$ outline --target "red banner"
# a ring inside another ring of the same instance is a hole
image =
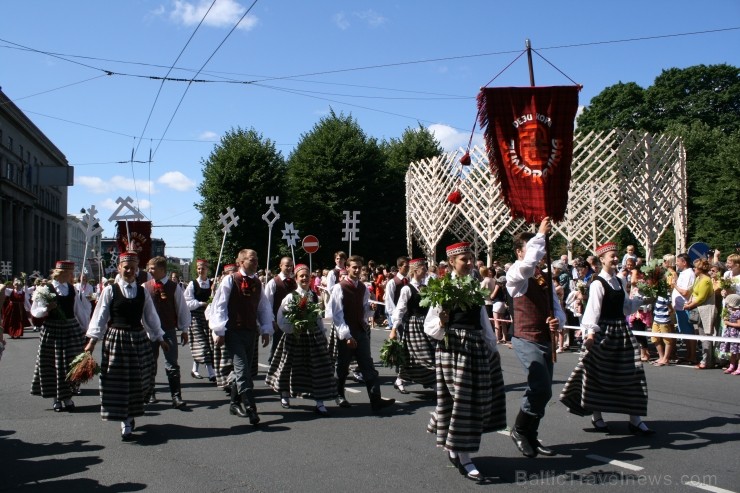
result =
[[[484,131],[487,151],[491,168],[501,183],[503,198],[514,218],[520,217],[531,223],[538,223],[547,215],[556,223],[564,218],[566,208],[571,175],[574,121],[578,106],[578,86],[557,86],[553,87],[529,87],[483,88],[478,96],[479,122]]]
[[[145,265],[151,257],[152,252],[151,237],[151,221],[128,221],[128,231],[126,221],[117,221],[117,234],[116,239],[119,251],[121,253],[129,250],[136,251],[139,256],[139,266]],[[130,249],[129,246],[129,235],[130,237]]]

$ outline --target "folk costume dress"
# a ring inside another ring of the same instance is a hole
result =
[[[587,332],[595,332],[595,341],[590,351],[583,348],[579,362],[568,379],[560,395],[560,401],[574,414],[586,416],[596,411],[642,416],[647,415],[648,394],[643,364],[640,358],[640,347],[625,320],[642,300],[629,300],[622,280],[615,275],[611,275],[603,270],[590,284],[588,303],[583,315],[582,326]]]
[[[212,334],[207,322],[205,315],[206,306],[211,294],[211,284],[208,279],[204,280],[196,277],[187,287],[184,292],[184,297],[188,308],[191,314],[191,323],[189,329],[189,345],[194,363],[213,366],[214,361],[214,344]]]
[[[24,328],[28,322],[31,309],[28,299],[24,291],[18,291],[14,289],[5,288],[6,297],[2,309],[2,320],[5,331],[12,339],[23,337]]]
[[[144,415],[145,400],[154,386],[153,371],[155,367],[151,342],[163,340],[164,332],[161,328],[158,315],[147,290],[135,282],[129,283],[122,279],[105,287],[99,299],[88,328],[87,336],[93,339],[102,340],[102,353],[100,378],[101,418],[107,421],[122,421],[128,418]]]
[[[277,321],[277,314],[283,300],[288,294],[296,290],[297,286],[295,279],[285,276],[281,271],[277,276],[273,277],[265,286],[265,295],[272,309],[274,320]],[[282,331],[278,325],[278,330],[276,330],[273,337],[270,351],[269,362],[271,362],[278,345],[282,337]]]
[[[506,402],[499,354],[492,328],[484,304],[465,310],[455,309],[450,312],[448,325],[445,331],[447,341],[442,337],[438,339],[435,357],[437,404],[426,430],[436,435],[436,445],[452,452],[475,452],[479,450],[481,436],[483,432],[500,430],[506,427]],[[425,321],[425,332],[429,334],[439,331],[441,307],[435,306],[430,308]]]
[[[284,316],[290,300],[304,298],[313,303],[318,303],[318,298],[316,294],[298,287],[295,291],[285,296],[280,304],[277,314],[277,322],[284,335],[281,339],[274,354],[265,383],[279,393],[287,392],[294,397],[309,393],[315,400],[327,400],[336,398],[337,390],[333,367],[327,348],[327,342],[324,328],[319,317],[314,327],[310,327],[299,334],[295,334],[293,325]]]
[[[433,386],[436,381],[435,354],[435,342],[424,331],[424,324],[429,308],[420,306],[421,297],[420,290],[424,288],[415,279],[411,279],[409,283],[402,287],[392,317],[394,326],[403,326],[403,330],[399,331],[404,348],[405,356],[405,364],[399,368],[399,378],[405,381],[412,381],[425,386]]]
[[[59,310],[49,310],[45,301],[35,299],[30,310],[34,317],[44,319],[39,338],[39,345],[31,390],[31,394],[61,402],[72,398],[72,388],[66,377],[70,364],[74,358],[84,351],[84,330],[80,327],[86,327],[90,318],[90,304],[78,294],[72,284],[61,284],[54,279],[48,286],[56,295],[55,301]]]

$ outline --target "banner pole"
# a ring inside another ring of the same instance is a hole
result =
[[[534,77],[532,57],[531,48],[531,43],[529,39],[525,39],[525,45],[527,52],[528,63],[530,83],[530,86],[535,86],[535,81]]]

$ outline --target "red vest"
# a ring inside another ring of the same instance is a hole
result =
[[[529,278],[527,292],[522,296],[513,298],[514,308],[514,336],[523,339],[535,342],[542,343],[549,342],[551,338],[549,327],[546,321],[548,317],[548,303],[547,296],[551,296],[551,291],[544,286],[540,286],[534,278]]]
[[[151,296],[154,305],[160,320],[162,330],[168,330],[177,329],[177,312],[175,302],[175,294],[177,285],[169,280],[168,280],[159,288],[155,285],[159,282],[154,280],[150,280],[143,284]]]
[[[239,272],[231,274],[232,280],[232,286],[228,303],[228,320],[226,326],[227,330],[237,330],[258,331],[257,312],[262,293],[262,285],[258,278],[245,277]]]
[[[365,313],[364,298],[366,290],[364,283],[358,282],[356,288],[351,280],[345,279],[340,284],[343,296],[343,310],[345,323],[350,327],[350,332],[353,337],[362,333],[365,331]]]

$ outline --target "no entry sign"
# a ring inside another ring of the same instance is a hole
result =
[[[319,241],[317,237],[313,235],[308,235],[303,238],[302,243],[302,247],[306,253],[312,254],[317,252],[320,246]]]

